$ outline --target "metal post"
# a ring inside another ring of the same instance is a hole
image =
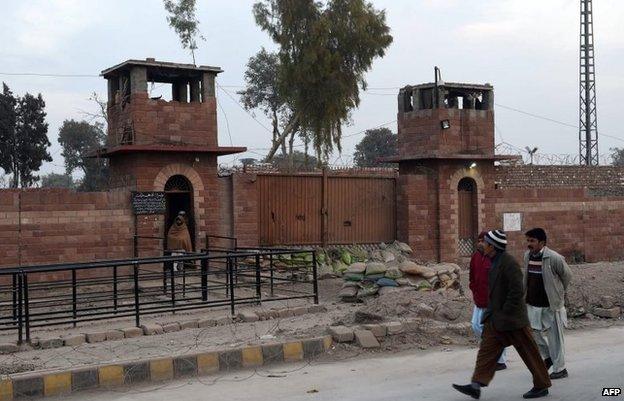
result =
[[[257,303],[260,304],[261,302],[261,279],[260,260],[260,256],[256,254],[255,259],[255,265],[256,289],[256,293]]]
[[[117,313],[118,305],[118,267],[114,265],[113,270],[113,303],[115,315]]]
[[[138,269],[138,265],[134,263],[133,267],[134,289],[135,312],[135,319],[136,327],[140,327],[140,316],[139,293],[139,284]]]
[[[273,258],[273,254],[271,254],[269,255],[270,265],[270,292],[272,299],[274,296],[274,273]]]
[[[187,265],[186,262],[183,262],[182,265],[182,298],[185,298],[186,296],[186,269]]]
[[[30,343],[30,321],[29,302],[28,285],[28,281],[27,274],[24,274],[22,280],[23,287],[24,307],[24,311],[26,342]]]
[[[208,297],[207,278],[208,268],[208,259],[202,259],[201,262],[201,293],[202,301],[207,301]]]
[[[164,262],[163,265],[163,294],[167,294],[167,276],[168,272],[172,274],[173,272],[173,263],[171,262]],[[164,256],[166,257],[171,256],[171,252],[169,251],[164,251]]]
[[[226,263],[229,279],[229,291],[230,299],[231,315],[234,316],[235,314],[235,308],[234,301],[235,303],[234,290],[234,281],[233,274],[234,264],[230,257],[228,255],[227,260],[227,265]]]
[[[23,295],[22,288],[23,290],[22,274],[19,274],[17,278],[18,280],[18,344],[22,344],[23,342]]]
[[[135,232],[135,234],[133,238],[133,254],[134,258],[138,258],[138,236]],[[136,228],[136,222],[135,224],[135,230]],[[136,215],[135,218],[136,220]]]
[[[72,309],[73,321],[73,325],[74,329],[76,327],[77,311],[77,287],[76,270],[72,270],[71,274],[72,276]]]
[[[317,266],[317,258],[315,249],[312,253],[313,273],[313,277],[314,299],[314,303],[317,304],[319,303],[318,287]]]
[[[175,295],[175,272],[173,268],[174,265],[172,263],[171,268],[170,275],[171,295],[171,302],[174,315],[175,313],[175,306],[176,302]]]
[[[17,289],[17,274],[13,273],[12,276],[12,308],[13,308],[12,312],[13,316],[13,320],[16,320],[17,316],[17,296],[18,298]]]

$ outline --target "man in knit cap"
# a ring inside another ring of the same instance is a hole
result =
[[[561,255],[546,246],[547,237],[545,231],[541,228],[533,228],[525,233],[528,249],[524,257],[524,265],[526,269],[526,300],[529,318],[534,337],[547,368],[553,367],[553,371],[550,375],[550,379],[559,379],[568,377],[568,373],[565,367],[564,338],[563,330],[567,323],[567,318],[564,299],[566,290],[571,280],[571,270]]]
[[[501,230],[494,230],[487,233],[484,238],[484,254],[492,259],[492,266],[488,274],[489,297],[487,308],[483,316],[484,329],[479,348],[476,364],[471,383],[464,385],[452,384],[455,389],[476,399],[480,398],[481,387],[489,385],[495,374],[498,359],[506,346],[513,345],[533,376],[533,388],[523,395],[523,398],[536,398],[546,396],[551,383],[546,367],[533,338],[529,322],[524,295],[523,274],[518,262],[509,254],[505,251],[507,242],[505,233]]]
[[[469,287],[472,293],[474,304],[473,313],[471,321],[472,328],[475,335],[480,341],[483,331],[483,326],[482,319],[488,305],[488,274],[491,267],[492,261],[483,251],[484,244],[487,231],[483,231],[478,235],[476,247],[477,249],[472,256],[469,268]],[[496,370],[503,370],[507,368],[506,363],[506,356],[504,350],[497,363]]]

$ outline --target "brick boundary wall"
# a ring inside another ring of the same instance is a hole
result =
[[[0,267],[23,265],[92,261],[99,259],[114,259],[132,257],[132,250],[134,225],[129,192],[125,190],[118,190],[107,192],[76,192],[66,189],[29,189],[25,190],[0,190]]]

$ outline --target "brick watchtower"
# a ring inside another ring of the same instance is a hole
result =
[[[473,252],[476,235],[484,226],[484,195],[491,185],[488,180],[495,161],[507,158],[494,155],[494,94],[492,85],[486,85],[438,82],[405,87],[400,90],[398,98],[398,155],[387,160],[399,163],[398,219],[397,226],[399,239],[410,244],[423,259],[447,261],[457,261],[459,257],[468,256]]]
[[[140,60],[129,60],[101,72],[108,83],[108,134],[106,148],[99,152],[101,156],[109,158],[111,181],[118,180],[135,187],[135,191],[144,192],[154,191],[166,193],[167,211],[162,214],[141,216],[137,222],[138,235],[151,235],[164,237],[167,229],[178,211],[183,210],[188,214],[192,237],[196,247],[203,246],[206,233],[217,231],[219,219],[217,169],[217,156],[244,152],[246,148],[218,147],[215,87],[215,77],[223,71],[219,67],[198,66],[157,61],[153,59]],[[148,97],[148,83],[171,84],[171,101]]]

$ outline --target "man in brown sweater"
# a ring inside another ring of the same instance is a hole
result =
[[[506,346],[513,345],[533,376],[533,388],[523,395],[523,398],[536,398],[548,395],[548,389],[551,385],[550,378],[533,337],[529,323],[524,295],[523,273],[517,261],[505,251],[507,243],[505,233],[501,230],[495,230],[487,233],[485,237],[484,253],[492,259],[492,266],[489,273],[489,299],[488,306],[483,318],[484,328],[471,384],[462,385],[452,384],[455,389],[476,399],[480,398],[481,387],[489,385],[495,374],[497,361]]]

